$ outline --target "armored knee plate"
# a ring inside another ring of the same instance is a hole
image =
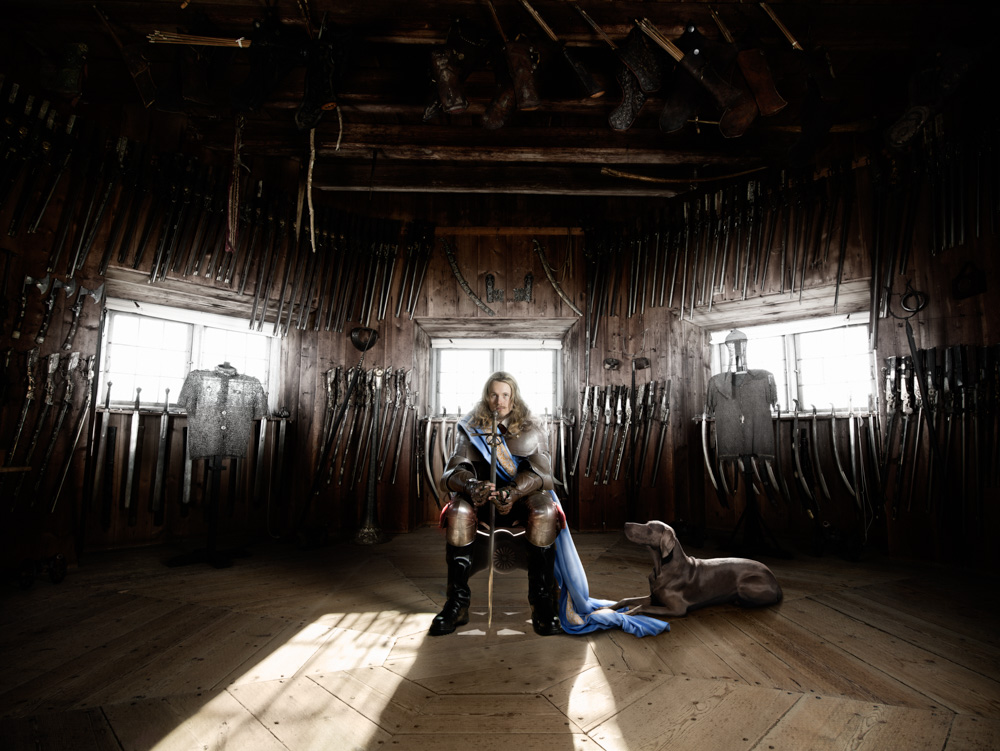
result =
[[[458,547],[463,547],[473,542],[476,534],[477,518],[475,511],[471,503],[461,498],[456,497],[452,501],[445,515],[446,531],[446,540],[447,544]]]
[[[525,500],[529,510],[526,526],[526,532],[529,543],[537,547],[546,547],[554,543],[560,530],[561,520],[556,504],[547,493],[536,492],[528,496]]]

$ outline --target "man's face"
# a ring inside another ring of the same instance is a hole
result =
[[[512,391],[510,385],[501,381],[491,381],[488,392],[488,399],[492,411],[497,411],[499,419],[503,419],[511,412]]]

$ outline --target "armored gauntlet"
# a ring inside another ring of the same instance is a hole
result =
[[[489,483],[478,479],[471,470],[455,470],[448,480],[448,487],[454,491],[465,493],[476,507],[483,505],[489,498],[490,492]]]
[[[499,496],[494,502],[499,513],[504,514],[509,513],[515,502],[542,487],[543,482],[541,477],[533,472],[520,472],[515,478],[513,483],[500,491]]]

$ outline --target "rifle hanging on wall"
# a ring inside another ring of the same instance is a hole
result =
[[[659,405],[658,416],[660,423],[660,429],[657,442],[656,455],[651,478],[650,487],[655,487],[658,475],[666,431],[669,425],[670,407],[670,396],[672,379],[667,379],[663,390],[661,393],[661,400]]]

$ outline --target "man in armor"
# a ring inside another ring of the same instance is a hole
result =
[[[442,482],[453,494],[442,515],[442,526],[446,528],[447,600],[442,610],[434,619],[429,631],[432,636],[446,634],[467,623],[471,593],[468,581],[473,565],[473,546],[479,521],[478,513],[488,502],[496,506],[496,526],[523,525],[528,545],[529,602],[531,607],[533,628],[540,636],[563,633],[558,616],[558,589],[555,578],[556,539],[566,522],[552,494],[551,466],[544,429],[533,417],[521,397],[516,380],[508,373],[500,371],[491,375],[485,385],[480,403],[458,422],[458,441],[444,471]],[[493,412],[496,412],[501,439],[497,451],[497,483],[491,483],[491,449],[488,440],[492,432]]]

